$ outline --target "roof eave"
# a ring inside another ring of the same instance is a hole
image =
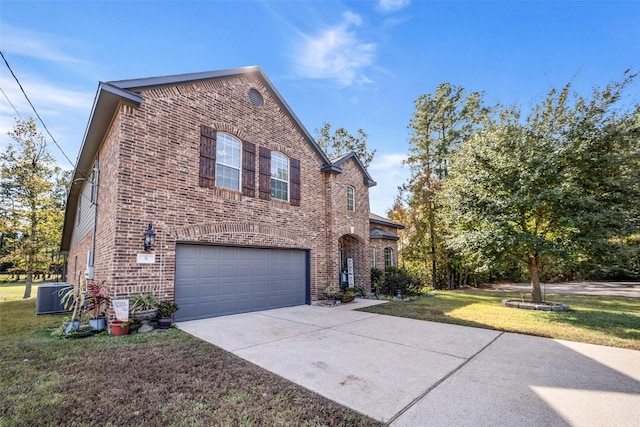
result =
[[[90,169],[116,112],[121,104],[131,105],[137,107],[141,104],[142,98],[138,95],[108,83],[100,82],[98,88],[81,147],[77,160],[70,188],[68,193],[60,248],[61,252],[69,252],[75,217],[74,213],[82,186],[90,174]]]
[[[405,229],[404,225],[393,222],[389,220],[384,220],[373,218],[369,218],[369,222],[375,224],[384,225],[392,227],[399,229]]]

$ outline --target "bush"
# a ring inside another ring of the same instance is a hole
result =
[[[384,280],[380,287],[380,293],[392,296],[396,296],[399,290],[403,298],[404,297],[418,295],[421,293],[422,285],[420,279],[411,275],[404,269],[393,267],[388,267],[384,274]]]

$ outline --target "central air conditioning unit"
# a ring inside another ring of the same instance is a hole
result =
[[[72,285],[68,283],[56,283],[54,284],[43,284],[38,287],[36,303],[36,315],[45,314],[63,313],[69,311],[65,309],[61,300],[62,296],[60,291],[65,288]]]

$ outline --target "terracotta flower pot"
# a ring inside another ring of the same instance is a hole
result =
[[[128,322],[124,322],[117,320],[115,320],[110,322],[112,335],[116,336],[120,336],[127,335],[129,332],[129,326],[130,326]]]

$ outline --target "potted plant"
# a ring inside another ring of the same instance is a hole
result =
[[[331,283],[325,288],[325,294],[327,298],[328,299],[332,300],[336,300],[339,293],[339,289],[333,282],[329,282]]]
[[[88,293],[86,299],[85,311],[90,314],[89,325],[91,326],[91,330],[96,331],[100,331],[106,329],[105,314],[102,308],[111,301],[104,293],[102,290],[103,281],[100,285],[92,281],[87,284]]]
[[[173,316],[180,307],[173,301],[160,301],[158,304],[158,329],[168,329],[171,327],[173,320]]]
[[[110,322],[111,330],[111,334],[115,336],[123,336],[128,334],[129,332],[129,328],[131,321],[129,320],[125,321],[119,320],[115,319],[117,320],[113,320]]]
[[[72,285],[63,288],[58,291],[58,293],[61,297],[61,302],[65,310],[72,311],[71,317],[65,316],[62,327],[64,334],[68,335],[74,331],[78,331],[80,327],[80,318],[85,302],[85,294],[82,289],[82,283],[80,283],[76,286]]]
[[[138,329],[138,333],[144,333],[152,331],[153,327],[148,322],[157,316],[158,301],[153,293],[145,293],[143,294],[139,294],[132,298],[130,301],[129,309],[131,314],[131,318],[137,321],[142,322],[142,326]]]
[[[355,288],[353,287],[348,287],[348,285],[343,285],[341,291],[336,295],[336,299],[340,299],[342,303],[346,303],[351,302],[355,299]]]

